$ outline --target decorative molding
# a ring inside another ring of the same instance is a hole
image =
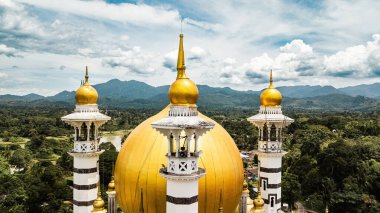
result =
[[[88,201],[78,201],[74,200],[72,201],[73,205],[80,206],[89,206],[93,205],[94,200]]]
[[[277,184],[267,184],[267,188],[272,189],[282,188],[281,187],[281,183]]]
[[[97,167],[94,168],[84,169],[73,168],[73,171],[74,173],[83,174],[96,173],[97,171]]]
[[[276,168],[272,168],[260,167],[260,172],[271,173],[280,173],[282,171],[282,167]]]
[[[71,186],[75,189],[80,190],[89,190],[97,188],[97,183],[93,184],[87,185],[81,185],[73,184],[73,186]]]
[[[166,201],[173,204],[184,205],[188,205],[198,202],[198,195],[188,198],[181,198],[173,197],[169,195],[166,195]]]

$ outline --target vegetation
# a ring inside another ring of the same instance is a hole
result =
[[[322,213],[328,205],[330,212],[380,212],[380,117],[375,113],[351,113],[345,112],[333,114],[288,110],[287,114],[297,121],[287,128],[287,136],[284,141],[284,147],[288,152],[283,159],[283,172],[282,191],[283,201],[293,206],[295,202],[300,202],[308,208]],[[71,205],[66,203],[72,199],[72,191],[69,187],[72,183],[72,158],[67,152],[71,150],[73,146],[71,138],[72,129],[60,120],[61,116],[70,113],[70,109],[59,107],[39,108],[13,108],[2,107],[0,111],[0,183],[0,212],[71,212]],[[201,109],[202,112],[221,124],[233,137],[239,149],[248,151],[256,148],[258,135],[255,127],[247,122],[246,118],[258,112],[247,109]],[[102,130],[110,132],[132,129],[151,115],[155,114],[159,110],[135,109],[122,109],[118,110],[107,110],[107,114],[114,118],[104,126]],[[101,144],[101,148],[106,150],[101,156],[99,162],[102,188],[104,192],[112,174],[112,168],[117,156],[116,149],[109,143]]]

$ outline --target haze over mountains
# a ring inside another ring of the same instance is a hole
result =
[[[376,83],[369,85],[361,85],[337,89],[332,86],[296,86],[276,87],[280,90],[284,97],[283,105],[287,108],[314,109],[330,109],[333,111],[351,110],[356,111],[380,111],[380,83]],[[161,86],[157,87],[151,86],[145,83],[133,80],[129,81],[122,81],[114,79],[107,82],[95,85],[100,97],[99,102],[101,106],[120,108],[140,108],[144,107],[149,108],[163,107],[168,104],[168,100],[167,93],[170,86]],[[238,107],[245,108],[258,107],[260,91],[240,91],[234,90],[228,87],[221,88],[204,85],[198,85],[200,96],[198,103],[199,107],[224,108]],[[0,105],[23,106],[73,106],[75,91],[63,91],[53,96],[46,97],[36,94],[29,94],[24,96],[6,95],[0,95]]]

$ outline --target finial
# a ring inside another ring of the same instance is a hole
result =
[[[140,213],[144,213],[144,209],[143,198],[143,190],[141,187],[141,196],[140,207],[139,211]]]
[[[108,192],[115,191],[115,187],[114,176],[114,163],[112,166],[112,174],[111,179],[108,185]]]
[[[269,85],[270,88],[273,87],[273,83],[272,72],[272,68],[270,71],[270,87]]]
[[[222,190],[220,190],[220,199],[218,212],[223,212],[223,203]]]
[[[180,39],[178,55],[177,66],[177,79],[185,78],[189,78],[186,76],[185,69],[186,69],[185,64],[185,60],[183,44],[183,35],[181,32],[180,37]]]
[[[86,69],[85,80],[85,84],[88,84],[88,77],[89,79],[88,71],[88,67],[86,64]]]
[[[100,181],[98,181],[98,194],[97,198],[93,203],[93,211],[91,212],[95,213],[106,212],[104,208],[105,203],[102,198],[101,195],[100,185]]]

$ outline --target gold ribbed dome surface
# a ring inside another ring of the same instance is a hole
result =
[[[260,96],[260,102],[262,106],[277,106],[281,105],[282,100],[282,96],[280,92],[273,86],[272,74],[272,70],[270,73],[270,83],[269,87],[262,92]]]
[[[85,80],[84,84],[80,86],[77,90],[75,95],[76,103],[76,104],[80,105],[93,104],[97,104],[98,98],[98,94],[95,88],[94,88],[89,84],[88,79],[88,69],[86,65],[86,71]]]
[[[118,201],[124,212],[138,212],[139,208],[140,193],[142,188],[144,197],[144,208],[147,212],[162,213],[166,213],[166,180],[158,173],[163,164],[167,166],[167,159],[165,155],[168,149],[167,138],[151,127],[151,123],[169,115],[169,106],[162,110],[162,111],[146,120],[133,130],[124,143],[116,161],[115,174],[115,180],[117,197]],[[209,118],[199,113],[199,116],[216,124],[215,127],[201,137],[200,138],[200,149],[203,153],[199,160],[199,166],[206,169],[206,175],[199,180],[199,212],[204,213],[217,212],[219,207],[221,189],[223,193],[223,208],[225,212],[234,212],[239,202],[242,191],[243,179],[243,166],[239,151],[231,137],[224,128]]]

